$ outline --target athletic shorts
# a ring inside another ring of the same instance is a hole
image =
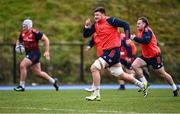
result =
[[[26,58],[30,59],[32,63],[32,64],[36,64],[40,62],[41,53],[38,51],[31,51],[26,53]]]
[[[131,70],[131,66],[132,64],[123,59],[120,59],[121,64],[126,68],[130,70]]]
[[[158,55],[154,57],[150,58],[146,58],[141,55],[139,58],[140,58],[146,62],[148,66],[151,65],[153,69],[159,69],[164,66],[163,65],[163,64],[161,55]]]
[[[120,56],[120,53],[119,48],[115,48],[108,50],[104,50],[103,53],[102,58],[107,62],[109,66],[107,67],[110,67],[115,64],[120,63],[120,58],[119,60]]]

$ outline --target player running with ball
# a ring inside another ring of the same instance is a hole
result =
[[[23,23],[22,27],[23,27],[22,31],[20,34],[19,38],[16,43],[16,46],[20,45],[18,44],[23,44],[25,48],[26,56],[21,62],[20,65],[20,85],[13,89],[16,91],[25,91],[25,81],[27,74],[27,69],[29,66],[33,70],[35,74],[41,76],[41,77],[46,79],[47,80],[51,83],[52,83],[56,90],[57,92],[58,90],[57,80],[56,78],[54,79],[45,72],[41,70],[41,66],[40,61],[39,62],[41,56],[39,48],[39,42],[40,40],[44,42],[45,46],[45,50],[44,55],[48,61],[49,59],[50,61],[49,48],[49,40],[46,35],[40,32],[33,28],[32,27],[33,25],[32,20],[28,19],[24,20]]]

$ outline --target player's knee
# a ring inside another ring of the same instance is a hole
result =
[[[104,59],[100,58],[96,60],[95,61],[91,66],[90,70],[92,71],[96,70],[100,70],[104,68],[105,68],[106,64],[106,61]]]
[[[135,68],[135,66],[132,62],[131,68],[132,67],[133,70]]]
[[[110,67],[110,71],[113,76],[118,77],[124,74],[124,72],[122,68],[123,67]]]
[[[138,66],[136,64],[132,64],[131,66],[133,70],[136,70]]]
[[[99,70],[95,65],[91,65],[90,69],[92,71],[90,72],[94,72],[98,70]]]
[[[26,67],[26,65],[22,63],[20,65],[20,69],[25,69]]]

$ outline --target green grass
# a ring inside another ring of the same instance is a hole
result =
[[[180,98],[178,97],[172,97],[172,95],[171,90],[162,89],[158,90],[152,90],[151,88],[149,98],[143,98],[142,93],[138,93],[137,90],[128,90],[124,91],[110,90],[102,90],[101,93],[102,100],[100,101],[87,101],[86,102],[85,97],[90,94],[82,90],[63,90],[58,92],[54,91],[47,90],[31,90],[33,91],[28,90],[24,92],[20,92],[20,93],[13,91],[0,91],[0,113],[53,113],[78,114],[82,113],[85,114],[89,113],[98,114],[102,113],[103,114],[107,113],[111,114],[118,113],[180,113],[180,108],[179,110],[180,102]]]

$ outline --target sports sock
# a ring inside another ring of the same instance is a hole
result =
[[[21,85],[24,89],[25,87],[25,81],[20,81],[20,87]]]
[[[136,79],[135,80],[134,84],[141,88],[145,87],[144,86],[143,83]]]
[[[94,91],[95,95],[100,96],[100,87],[98,86],[94,86]]]
[[[52,78],[51,79],[50,77],[49,82],[53,84],[55,83],[55,80]]]
[[[178,88],[177,87],[174,83],[172,86],[171,84],[172,87],[173,92],[174,91]]]
[[[95,90],[94,82],[91,86],[92,89]]]
[[[145,77],[144,76],[140,78],[141,82],[146,83],[147,83],[147,81]]]

